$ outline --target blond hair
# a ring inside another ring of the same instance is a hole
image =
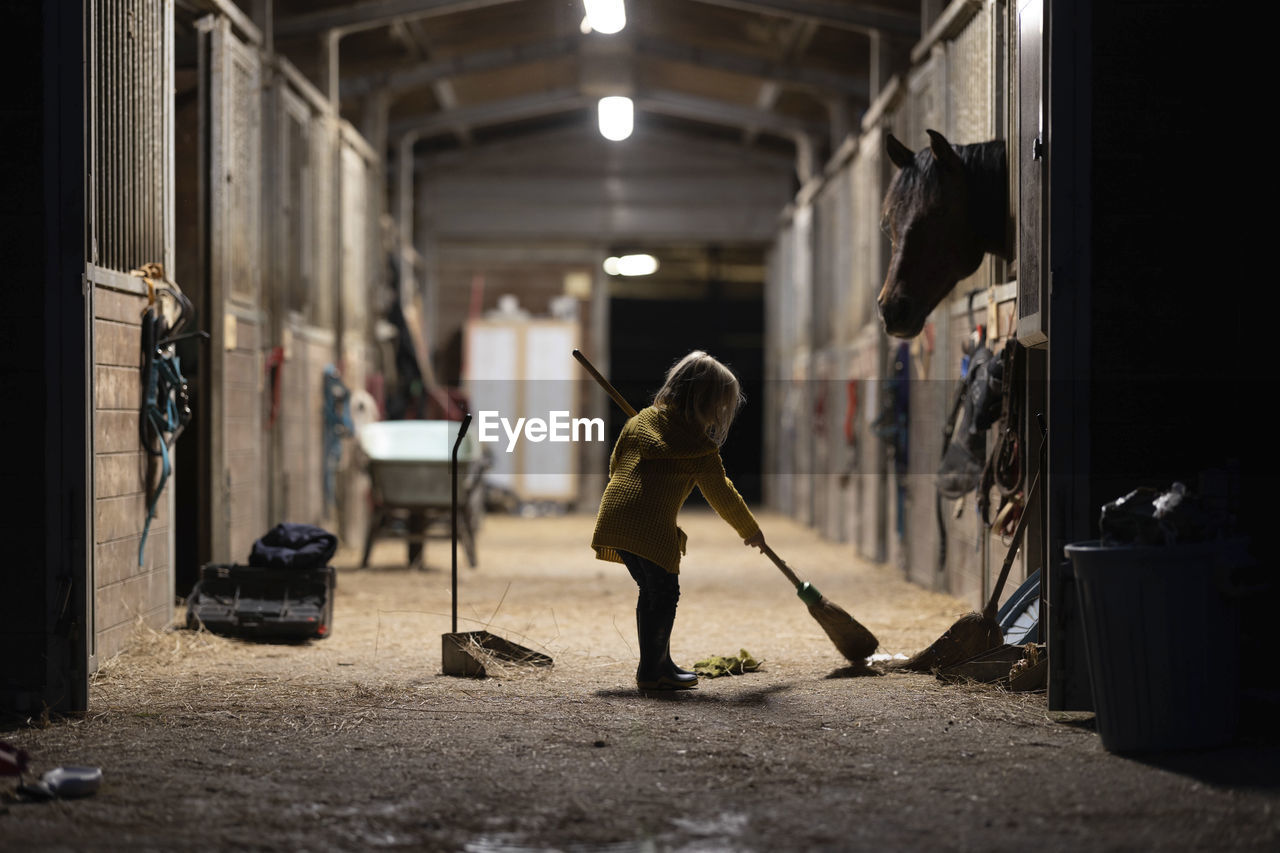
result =
[[[700,426],[717,445],[722,445],[733,421],[744,400],[738,379],[728,367],[701,350],[695,350],[676,362],[667,373],[664,383],[655,396],[653,405],[679,414],[687,420]]]

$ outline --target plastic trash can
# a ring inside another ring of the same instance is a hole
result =
[[[1076,578],[1097,727],[1105,749],[1115,752],[1205,748],[1227,744],[1235,737],[1239,714],[1239,599],[1230,588],[1231,570],[1247,564],[1247,542],[1242,539],[1167,546],[1113,546],[1094,541],[1066,545]]]

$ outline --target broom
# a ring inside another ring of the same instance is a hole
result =
[[[807,605],[811,615],[823,629],[841,654],[854,664],[864,664],[866,658],[873,653],[879,644],[874,635],[839,606],[829,601],[812,585],[799,579],[795,573],[777,556],[769,546],[765,545],[762,550],[796,588],[797,594]],[[579,350],[575,349],[571,352],[574,357],[601,386],[628,416],[634,416],[637,412],[629,403],[587,359]]]
[[[852,663],[864,665],[867,657],[874,653],[879,644],[876,637],[842,608],[827,599],[810,583],[801,581],[789,567],[773,551],[769,546],[765,545],[762,549],[765,554],[794,585],[799,598],[806,603],[810,614],[823,629],[841,654]]]
[[[1038,486],[1040,470],[1043,466],[1044,430],[1042,425],[1041,459],[1027,493],[1027,499],[1017,524],[997,582],[983,612],[971,612],[961,617],[940,637],[932,644],[895,668],[924,673],[946,668],[968,660],[1004,644],[1003,631],[995,618],[1000,597],[1030,517],[1029,509]]]

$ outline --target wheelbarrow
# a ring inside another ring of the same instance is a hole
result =
[[[368,423],[358,430],[357,439],[366,459],[373,490],[374,506],[363,550],[362,567],[367,567],[374,542],[380,538],[399,537],[407,540],[409,565],[421,565],[426,540],[448,523],[451,504],[450,450],[459,435],[459,422],[439,420],[403,420]],[[462,469],[464,500],[460,510],[459,535],[470,566],[477,566],[475,535],[483,511],[482,490],[483,461],[473,436],[460,446],[459,463]],[[436,533],[439,538],[452,533]]]

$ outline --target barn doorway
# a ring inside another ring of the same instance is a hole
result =
[[[207,160],[207,78],[201,58],[201,33],[197,28],[195,12],[175,12],[174,33],[174,190],[175,194],[174,279],[197,308],[197,328],[209,329],[209,307],[207,303],[207,220],[204,208],[205,188],[204,171]],[[199,565],[209,560],[209,532],[207,523],[202,523],[207,507],[208,461],[202,449],[207,442],[207,352],[211,343],[192,338],[178,344],[178,353],[187,382],[193,416],[184,433],[179,452],[175,454],[174,553],[174,595],[184,599],[196,581]]]
[[[744,499],[754,504],[762,499],[764,363],[764,246],[697,245],[636,248],[617,246],[614,254],[644,251],[657,257],[660,267],[653,275],[632,278],[614,277],[609,280],[610,312],[609,333],[612,382],[639,409],[652,400],[668,367],[692,349],[702,349],[729,365],[739,377],[746,400],[722,453],[727,471]],[[626,417],[615,407],[611,407],[609,425],[612,437],[619,433]]]

